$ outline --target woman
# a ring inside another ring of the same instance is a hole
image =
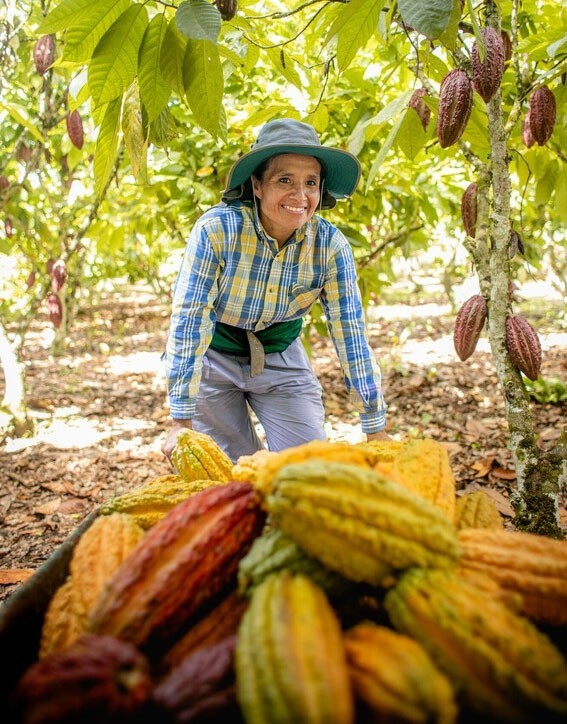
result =
[[[194,224],[175,286],[169,334],[165,358],[172,426],[161,449],[169,458],[180,430],[188,427],[209,434],[234,461],[263,447],[249,414],[252,409],[265,431],[268,448],[275,451],[325,437],[321,386],[313,372],[300,339],[302,320],[318,297],[323,306],[348,389],[359,406],[362,430],[369,439],[388,438],[379,369],[367,339],[352,250],[342,232],[314,212],[334,207],[337,198],[346,198],[353,194],[361,175],[357,159],[347,152],[322,145],[312,126],[288,118],[267,123],[261,130],[254,146],[231,167],[222,203],[209,210]]]

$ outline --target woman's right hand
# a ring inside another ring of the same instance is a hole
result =
[[[186,420],[172,420],[172,425],[162,445],[161,449],[163,453],[171,464],[171,455],[176,445],[178,433],[183,429],[192,429],[192,422],[191,418]]]

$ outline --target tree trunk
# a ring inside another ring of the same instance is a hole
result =
[[[0,321],[0,364],[4,372],[5,392],[1,407],[7,418],[6,423],[3,427],[2,434],[10,431],[17,437],[22,437],[34,430],[33,420],[29,417],[26,404],[25,383],[25,368],[20,359],[21,340],[11,342],[4,327]]]

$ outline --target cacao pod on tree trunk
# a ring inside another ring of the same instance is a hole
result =
[[[485,49],[484,57],[481,61],[478,43],[474,42],[471,53],[472,67],[472,77],[473,87],[487,104],[494,95],[500,86],[504,68],[504,46],[501,35],[492,27],[484,27],[482,31]]]
[[[511,359],[514,365],[530,380],[535,381],[538,377],[541,365],[542,357],[541,345],[537,334],[533,328],[523,316],[519,315],[512,315],[506,321],[506,346]]]
[[[477,212],[477,184],[472,182],[465,190],[462,196],[461,203],[461,214],[463,226],[468,236],[474,237],[476,232]]]
[[[441,149],[452,145],[458,141],[465,129],[471,114],[473,101],[473,89],[470,79],[465,71],[460,69],[454,69],[445,76],[441,84],[439,99],[439,105],[437,123],[437,133]]]
[[[76,148],[81,149],[84,142],[84,133],[82,120],[79,111],[75,110],[67,114],[66,119],[66,125],[69,137],[71,141]]]
[[[542,86],[534,91],[530,96],[529,105],[529,124],[532,136],[539,146],[544,146],[552,135],[556,120],[556,102],[555,97],[551,90],[546,86]]]
[[[53,35],[43,35],[36,42],[33,49],[33,59],[36,70],[40,75],[44,75],[55,60],[55,43]]]
[[[487,315],[487,303],[483,296],[479,295],[472,295],[462,306],[457,314],[454,332],[454,344],[456,352],[463,362],[470,357],[475,349],[482,329],[485,323]]]
[[[408,106],[414,109],[418,115],[422,124],[424,131],[427,130],[430,121],[431,111],[422,98],[429,93],[426,88],[418,88],[413,93],[409,101]]]

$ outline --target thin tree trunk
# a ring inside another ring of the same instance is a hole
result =
[[[25,368],[20,359],[20,345],[17,340],[11,343],[4,327],[0,321],[0,364],[4,372],[5,392],[2,404],[2,410],[8,414],[7,429],[12,428],[15,437],[22,437],[27,433],[32,432],[34,427],[33,422],[29,416],[26,405],[25,384]]]

